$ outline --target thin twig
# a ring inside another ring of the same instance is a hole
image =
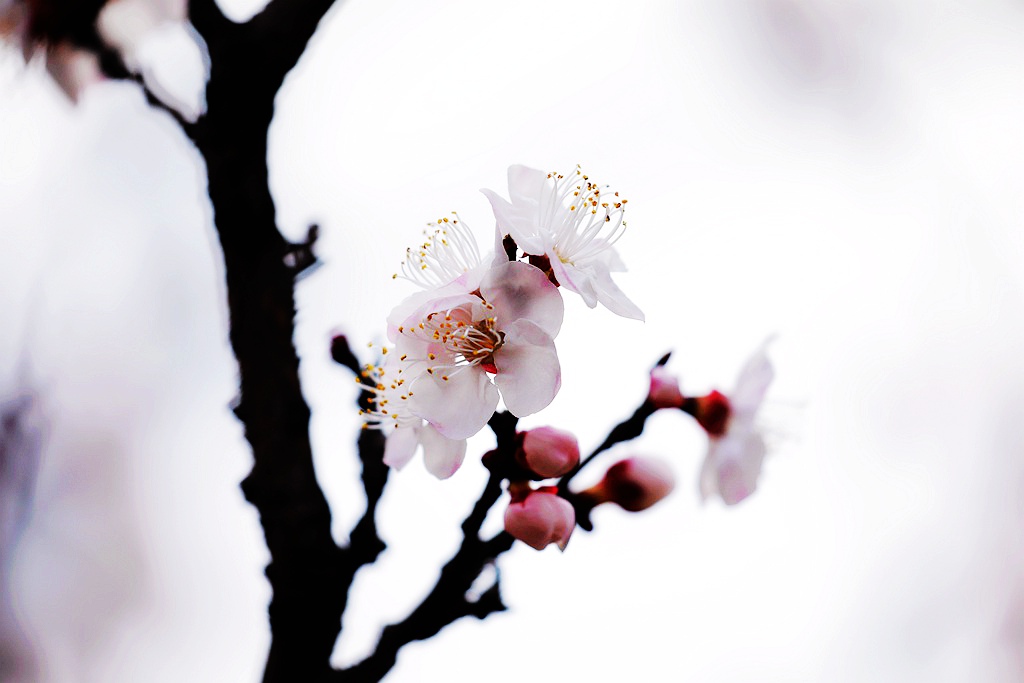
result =
[[[506,609],[501,597],[499,579],[475,599],[468,593],[485,568],[513,546],[514,538],[504,531],[487,540],[480,539],[480,530],[489,511],[502,496],[502,476],[492,472],[479,498],[462,525],[463,539],[458,551],[442,569],[436,585],[417,607],[402,621],[384,628],[374,652],[364,660],[349,668],[336,672],[336,681],[374,683],[381,680],[395,666],[399,652],[407,643],[432,637],[446,626],[461,618],[470,616],[481,619]],[[497,450],[514,449],[516,418],[507,413],[496,413],[489,422],[498,440]]]
[[[557,485],[561,494],[568,493],[568,483],[585,467],[599,455],[617,444],[637,438],[642,434],[646,421],[658,409],[646,399],[634,412],[630,417],[616,425],[601,444],[568,473],[561,478]]]

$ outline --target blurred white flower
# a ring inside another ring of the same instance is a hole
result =
[[[105,42],[119,51],[128,69],[141,76],[145,84],[157,98],[180,113],[186,120],[195,121],[206,110],[205,89],[209,76],[210,64],[204,41],[186,19],[183,4],[172,0],[113,0],[104,6],[97,19],[97,29]]]
[[[766,352],[770,339],[765,341],[748,361],[740,373],[733,391],[727,396],[729,412],[723,432],[719,434],[709,433],[709,449],[703,464],[699,484],[703,500],[717,493],[728,506],[738,503],[755,491],[766,449],[763,437],[755,422],[756,415],[774,375],[774,370]]]

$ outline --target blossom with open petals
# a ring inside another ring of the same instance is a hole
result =
[[[740,373],[734,390],[727,397],[728,414],[723,431],[718,436],[709,431],[709,447],[700,476],[700,491],[704,500],[717,493],[728,506],[738,503],[755,491],[766,449],[764,439],[755,422],[756,415],[774,375],[774,370],[766,352],[767,340],[748,361]],[[722,399],[718,398],[715,405],[722,405]],[[723,395],[713,392],[719,397]]]
[[[623,210],[627,201],[615,193],[594,183],[578,169],[567,175],[549,173],[515,164],[508,169],[509,201],[489,190],[482,190],[490,202],[500,230],[507,232],[527,255],[546,258],[551,274],[558,284],[581,295],[587,305],[593,308],[599,303],[620,316],[643,320],[644,314],[613,282],[611,273],[626,270],[613,245],[624,232]]]
[[[368,366],[363,372],[360,382],[364,388],[372,393],[371,408],[361,412],[367,420],[366,427],[385,429],[389,432],[386,438],[383,463],[400,470],[412,459],[418,448],[422,446],[425,468],[438,479],[449,478],[460,466],[466,454],[466,439],[450,439],[441,434],[432,426],[409,411],[410,386],[415,377],[407,375],[407,368],[395,360],[393,354],[383,366]]]
[[[452,218],[444,217],[429,224],[430,230],[424,232],[424,240],[414,247],[407,248],[405,258],[401,263],[401,273],[392,274],[393,279],[401,279],[411,282],[422,290],[407,297],[388,315],[388,335],[394,340],[397,328],[405,323],[410,317],[423,316],[435,310],[443,310],[449,303],[455,305],[465,299],[465,295],[477,290],[488,270],[493,266],[508,261],[503,252],[497,249],[498,256],[481,254],[475,238],[464,221],[453,211]],[[496,234],[496,244],[500,244],[501,236]]]
[[[549,404],[560,387],[560,367],[553,340],[561,325],[563,314],[561,295],[542,271],[526,263],[506,261],[487,270],[476,291],[460,295],[442,288],[439,298],[420,304],[404,322],[391,330],[399,360],[418,376],[410,387],[409,412],[428,421],[438,432],[451,439],[469,438],[484,426],[498,405],[499,393],[509,411],[519,417],[535,413]]]

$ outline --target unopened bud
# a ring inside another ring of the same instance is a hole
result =
[[[515,538],[538,550],[542,549],[554,542],[561,551],[565,549],[575,525],[575,513],[571,504],[566,500],[558,496],[556,487],[544,487],[533,491],[527,488],[525,494],[513,491],[513,499],[506,510],[504,517],[505,530]]]
[[[548,426],[532,429],[523,434],[521,444],[516,454],[516,460],[520,466],[544,479],[562,476],[570,471],[580,462],[580,452],[578,442],[575,436],[569,432]]]
[[[337,333],[332,335],[330,346],[330,353],[333,360],[338,363],[348,368],[358,375],[360,371],[360,363],[352,351],[346,336],[343,334]]]
[[[629,512],[642,511],[652,506],[664,498],[674,489],[675,479],[672,471],[666,463],[660,459],[632,457],[621,461],[609,468],[601,482],[580,494],[595,506],[605,502],[613,502]]]
[[[678,408],[682,407],[684,399],[679,386],[678,378],[667,370],[663,365],[657,365],[650,371],[650,384],[648,396],[648,400],[656,408]]]
[[[685,399],[682,409],[693,416],[712,438],[722,436],[725,432],[732,413],[732,409],[728,398],[716,389],[705,396]]]

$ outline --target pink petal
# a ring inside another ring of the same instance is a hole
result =
[[[493,313],[497,318],[499,326],[503,329],[517,320],[528,319],[553,338],[559,331],[564,313],[564,304],[560,293],[541,270],[529,264],[516,261],[502,264],[491,269],[481,283],[480,292],[484,299],[494,307]]]
[[[477,433],[488,421],[496,408],[498,400],[498,391],[491,383],[483,369],[472,366],[463,366],[458,368],[435,368],[433,373],[424,373],[412,383],[409,410],[413,415],[425,419],[443,435],[451,439],[465,439]]]
[[[392,310],[387,319],[388,331],[388,336],[391,341],[397,341],[399,333],[398,327],[411,327],[422,321],[428,314],[440,311],[447,311],[465,305],[470,305],[478,299],[468,293],[473,290],[466,289],[467,283],[458,280],[439,289],[415,292],[403,300]],[[473,282],[473,289],[477,288],[477,283]]]
[[[448,439],[428,424],[419,430],[419,438],[424,450],[424,463],[428,472],[439,479],[445,479],[451,476],[461,465],[466,454],[467,446],[465,439]]]
[[[401,469],[412,459],[419,444],[418,431],[416,427],[398,427],[386,439],[383,462],[390,467]]]
[[[765,452],[764,442],[760,434],[751,427],[738,429],[731,428],[724,437],[710,440],[708,453],[702,468],[700,486],[704,500],[717,493],[727,505],[735,505],[743,500],[756,490]]]
[[[560,388],[560,366],[553,341],[549,335],[536,325],[526,320],[519,320],[503,330],[505,334],[504,344],[494,356],[497,373],[493,379],[509,411],[518,417],[528,416],[548,406]]]

